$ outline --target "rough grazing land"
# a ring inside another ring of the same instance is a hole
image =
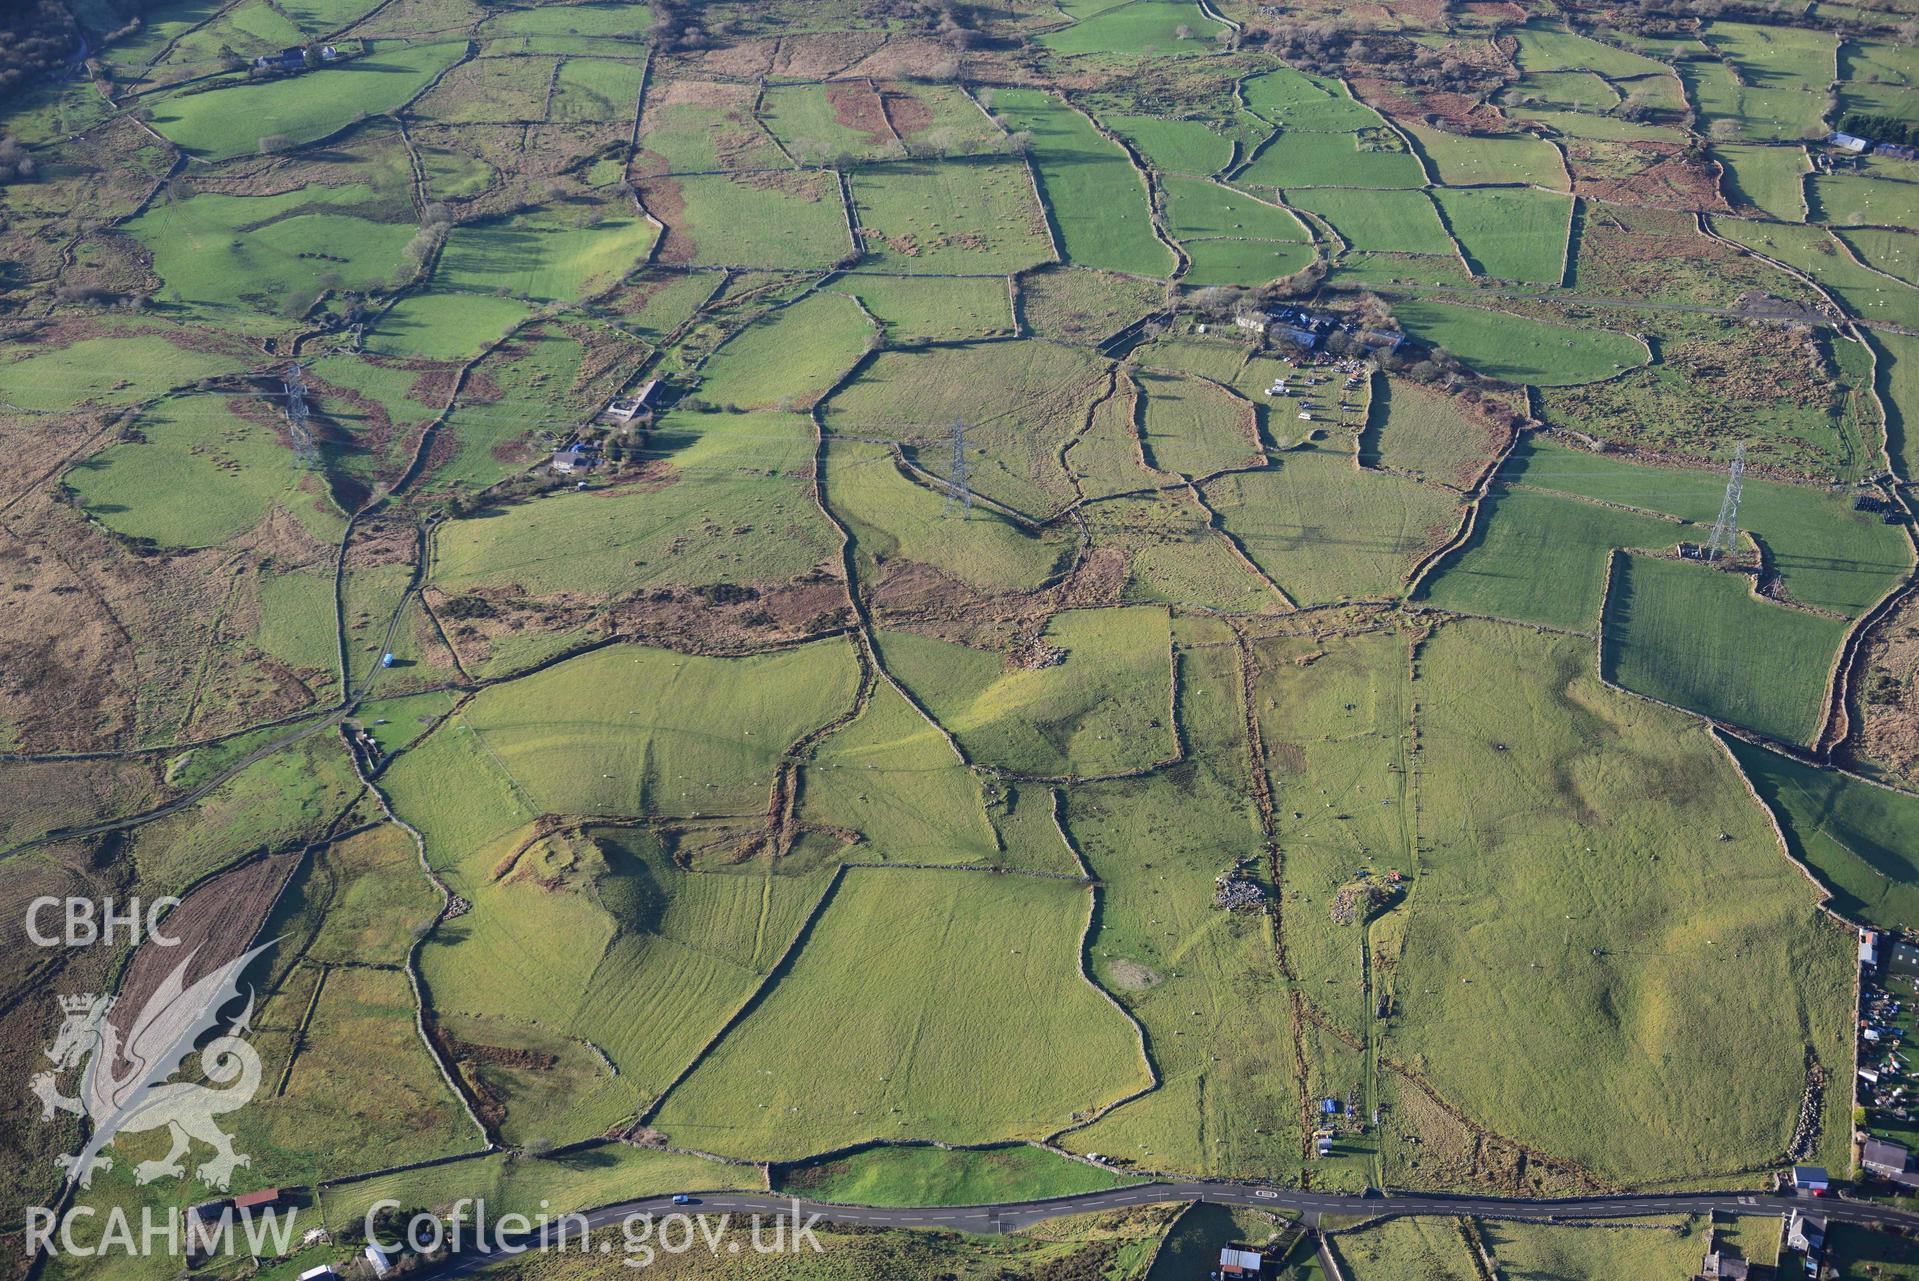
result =
[[[1913,0],[1790,8],[1148,0],[590,0],[89,0],[0,16],[0,975],[0,1189],[9,1207],[54,1204],[81,1122],[42,1123],[32,1087],[73,992],[115,993],[118,1031],[165,985],[163,948],[32,946],[23,921],[36,898],[185,899],[170,920],[206,965],[273,939],[249,983],[261,1085],[228,1127],[247,1157],[224,1190],[142,1169],[168,1137],[128,1134],[76,1207],[171,1216],[190,1201],[278,1186],[333,1233],[270,1261],[211,1260],[207,1275],[358,1273],[353,1221],[376,1201],[556,1213],[673,1191],[787,1190],[923,1213],[920,1228],[831,1231],[823,1259],[662,1260],[662,1276],[1171,1280],[1208,1273],[1228,1240],[1271,1243],[1270,1275],[1395,1279],[1679,1277],[1717,1240],[1771,1263],[1770,1228],[1660,1217],[1601,1227],[1131,1206],[996,1238],[954,1208],[1121,1187],[1148,1171],[1354,1192],[1383,1187],[1523,1197],[1677,1187],[1759,1188],[1793,1160],[1850,1178],[1852,1130],[1919,1138],[1857,1071],[1854,928],[1919,929],[1919,542],[1919,177]],[[23,1274],[167,1281],[179,1259],[46,1257]],[[1702,560],[1739,444],[1747,462],[1726,558]],[[523,1259],[501,1275],[585,1281],[610,1262]],[[1891,1276],[1901,1249],[1858,1231],[1832,1251]]]

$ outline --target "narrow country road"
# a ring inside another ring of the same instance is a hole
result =
[[[900,1208],[837,1205],[756,1193],[695,1194],[691,1205],[677,1208],[667,1196],[638,1199],[587,1212],[583,1217],[594,1232],[617,1227],[631,1215],[681,1213],[749,1215],[820,1215],[821,1221],[876,1228],[930,1229],[985,1234],[1012,1232],[1052,1218],[1160,1203],[1201,1201],[1310,1216],[1318,1214],[1451,1216],[1535,1220],[1586,1220],[1654,1215],[1719,1213],[1746,1217],[1776,1217],[1802,1205],[1843,1223],[1879,1223],[1919,1230],[1919,1213],[1842,1198],[1797,1198],[1752,1192],[1712,1192],[1625,1194],[1555,1199],[1536,1199],[1412,1193],[1371,1196],[1315,1192],[1239,1182],[1160,1181],[1050,1199],[973,1206]],[[508,1252],[494,1248],[457,1257],[436,1271],[441,1277],[469,1274],[507,1257]],[[537,1251],[544,1235],[538,1231],[512,1240],[516,1247]],[[581,1249],[577,1220],[560,1248]],[[602,1235],[601,1252],[620,1249],[617,1240]]]

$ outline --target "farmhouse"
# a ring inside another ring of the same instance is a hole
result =
[[[1705,1255],[1699,1275],[1704,1281],[1748,1281],[1749,1267],[1746,1259],[1726,1254],[1722,1249],[1715,1249]]]
[[[603,416],[615,422],[629,422],[641,412],[648,408],[659,386],[659,379],[652,379],[643,384],[633,396],[626,398],[616,398],[607,406]]]
[[[1865,1142],[1861,1156],[1861,1166],[1868,1172],[1907,1186],[1919,1185],[1919,1172],[1909,1171],[1910,1153],[1904,1145],[1872,1136]]]
[[[550,470],[557,474],[569,474],[590,469],[595,461],[593,455],[577,445],[553,452],[550,463]]]
[[[1842,132],[1835,132],[1828,138],[1828,144],[1839,149],[1856,154],[1863,154],[1872,150],[1873,144],[1866,139]]]
[[[261,55],[254,60],[253,66],[260,70],[296,70],[305,67],[305,50],[298,46],[285,48],[277,54]]]
[[[1246,1244],[1234,1243],[1223,1247],[1220,1253],[1218,1272],[1222,1278],[1260,1277],[1263,1267],[1263,1256],[1259,1251]]]

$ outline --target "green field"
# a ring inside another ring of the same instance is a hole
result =
[[[1394,313],[1408,331],[1423,342],[1446,349],[1483,374],[1510,382],[1543,386],[1565,386],[1594,381],[1647,363],[1646,345],[1633,337],[1607,328],[1587,326],[1579,328],[1474,306],[1410,299],[1395,304]]]
[[[1604,609],[1602,649],[1607,677],[1629,689],[1791,742],[1804,743],[1816,732],[1820,704],[1844,628],[1842,621],[1776,606],[1754,597],[1750,578],[1701,565],[1624,555],[1614,561],[1612,586]]]
[[[654,179],[639,186],[650,213],[669,225],[659,255],[663,262],[771,268],[824,268],[848,256],[852,250],[845,209],[836,182],[830,175],[803,173],[753,183],[725,175]]]
[[[950,341],[1011,334],[1011,292],[1006,282],[995,278],[930,280],[879,275],[858,274],[835,277],[830,287],[857,297],[884,327],[889,338],[895,342]]]
[[[1762,539],[1789,595],[1808,605],[1854,615],[1876,602],[1912,562],[1910,550],[1899,530],[1866,513],[1855,513],[1843,493],[1752,478],[1744,483],[1738,522]],[[1723,498],[1724,477],[1710,472],[1645,466],[1598,456],[1544,439],[1530,442],[1513,456],[1506,478],[1515,483],[1668,514],[1709,530]]]
[[[1070,543],[1062,532],[1034,533],[983,507],[969,512],[951,512],[948,494],[902,471],[890,449],[883,445],[837,440],[829,446],[825,474],[827,503],[836,516],[850,524],[858,552],[883,580],[882,566],[902,563],[932,566],[981,592],[1032,590],[1064,569],[1070,558]]]
[[[240,356],[177,341],[163,331],[83,339],[70,345],[33,350],[0,365],[0,398],[14,409],[32,412],[65,410],[83,401],[127,404],[217,375],[241,372],[250,363]]]
[[[86,511],[118,534],[166,547],[192,548],[218,545],[245,533],[276,509],[289,513],[314,538],[329,542],[338,536],[344,516],[327,501],[318,473],[303,467],[297,454],[280,438],[285,426],[265,403],[252,398],[204,394],[175,400],[138,418],[138,440],[117,444],[77,464],[66,474],[65,484]]]
[[[1211,38],[1225,28],[1205,14],[1194,0],[1123,0],[1119,3],[1075,6],[1089,12],[1064,29],[1043,36],[1042,43],[1061,55],[1121,55],[1202,53],[1209,49]]]
[[[224,84],[209,90],[174,92],[154,105],[153,126],[185,150],[208,159],[223,159],[255,152],[263,138],[282,136],[301,144],[332,135],[365,116],[391,111],[413,98],[465,52],[457,42],[377,49],[373,54],[336,66],[288,78]]]
[[[1884,929],[1899,929],[1919,915],[1919,864],[1915,864],[1906,836],[1919,820],[1919,797],[1879,787],[1848,773],[1815,767],[1730,737],[1725,741],[1759,794],[1780,821],[1794,856],[1806,863],[1832,895],[1830,907],[1854,921]]]
[[[776,312],[731,338],[702,368],[701,397],[718,405],[747,409],[803,409],[811,406],[858,361],[873,330],[851,297],[823,291]]]
[[[380,355],[448,360],[468,359],[527,319],[532,313],[526,304],[514,299],[475,294],[429,291],[406,295],[379,318],[368,337],[368,350]]]
[[[1044,213],[1038,205],[1027,169],[1016,159],[976,157],[959,160],[909,161],[860,168],[851,178],[854,204],[871,259],[866,269],[931,274],[1008,274],[1053,260]]]
[[[1468,136],[1432,127],[1409,126],[1409,131],[1431,165],[1438,181],[1449,186],[1468,186],[1476,184],[1524,184],[1562,191],[1568,190],[1568,177],[1556,147],[1532,135]]]
[[[780,1190],[812,1200],[864,1205],[963,1206],[1071,1195],[1120,1185],[1129,1181],[1115,1172],[1066,1159],[1037,1147],[1022,1145],[979,1149],[895,1146],[870,1148],[837,1160],[786,1169],[776,1183]]]
[[[1026,340],[882,352],[828,400],[822,410],[830,434],[892,439],[906,445],[908,457],[931,474],[943,477],[950,471],[953,424],[964,422],[969,451],[969,484],[976,493],[1036,517],[1063,506],[1075,496],[1057,458],[1058,450],[1079,426],[1093,398],[1105,391],[1106,377],[1086,352],[1054,342]]]
[[[1288,203],[1324,217],[1352,250],[1369,252],[1452,255],[1457,251],[1425,191],[1368,191],[1326,188],[1289,191],[1286,196]]]
[[[1448,558],[1422,586],[1420,597],[1444,608],[1578,630],[1596,629],[1607,558],[1613,547],[1664,549],[1700,531],[1649,516],[1521,488],[1496,490],[1482,506],[1467,544]]]
[[[1449,624],[1420,651],[1418,682],[1422,861],[1389,989],[1394,1005],[1383,1047],[1480,1123],[1615,1180],[1664,1181],[1706,1163],[1721,1168],[1774,1159],[1798,1115],[1808,1050],[1829,1063],[1849,1055],[1855,940],[1816,912],[1814,889],[1781,857],[1770,827],[1703,726],[1653,705],[1607,693],[1594,678],[1591,640],[1543,637],[1494,623]],[[1824,1152],[1844,1151],[1848,1102],[1828,1096]],[[1718,1054],[1718,1041],[1763,1024],[1770,1032],[1733,1061]],[[1553,1072],[1517,1078],[1506,1067],[1509,1054],[1555,1065]],[[1470,1029],[1498,1026],[1506,1052],[1492,1055]]]
[[[1561,282],[1572,211],[1571,198],[1531,189],[1484,188],[1468,190],[1440,190],[1433,192],[1446,222],[1476,274],[1547,285]]]
[[[1726,169],[1725,187],[1728,198],[1736,204],[1748,204],[1769,216],[1787,221],[1803,221],[1807,215],[1805,177],[1809,171],[1805,148],[1798,146],[1765,146],[1729,144],[1713,148],[1713,155]]]
[[[317,257],[339,289],[362,290],[387,284],[398,272],[403,252],[419,228],[405,221],[375,221],[355,211],[365,208],[392,208],[365,185],[330,188],[306,187],[274,197],[233,197],[205,193],[176,204],[158,207],[127,224],[127,231],[148,246],[166,296],[204,311],[217,320],[243,319],[245,312],[283,314],[290,300],[311,301],[312,261]]]
[[[1321,187],[1389,190],[1421,186],[1426,177],[1417,157],[1382,123],[1376,123],[1357,133],[1330,133],[1285,129],[1259,152],[1237,178],[1248,184],[1288,189]]]
[[[1011,131],[1032,136],[1027,155],[1037,172],[1040,189],[1065,260],[1076,265],[1149,276],[1167,276],[1175,266],[1170,250],[1154,235],[1144,181],[1121,148],[1102,137],[1086,117],[1057,97],[1037,90],[1000,90],[993,95],[992,111]]]
[[[520,218],[460,226],[449,237],[436,274],[437,287],[454,290],[501,291],[536,302],[573,300],[607,288],[643,261],[658,232],[651,224],[637,217],[614,216],[583,226],[542,218]]]
[[[787,153],[803,164],[819,164],[838,156],[866,158],[897,158],[903,150],[882,117],[879,96],[867,85],[855,83],[840,85],[799,84],[770,86],[761,101],[759,118],[770,134],[779,139]]]
[[[1148,1081],[1132,1026],[1079,972],[1078,931],[1088,909],[1088,889],[1068,883],[958,871],[848,870],[787,969],[663,1104],[653,1123],[685,1146],[748,1157],[825,1150],[910,1133],[966,1144],[1038,1135],[1068,1123],[1075,1112],[1111,1102]],[[804,1069],[790,1054],[793,1044],[823,1041],[832,1045],[838,1069],[827,1077]],[[1083,1051],[1070,1057],[1036,1057],[1019,1049],[1065,1040]],[[727,1100],[752,1099],[759,1106],[737,1109]]]
[[[1176,750],[1166,718],[1170,700],[1167,614],[1158,607],[1068,611],[1054,616],[1041,639],[1052,648],[1064,651],[1063,660],[1048,666],[1021,669],[992,654],[905,632],[883,633],[878,640],[887,670],[954,736],[972,761],[1025,775],[1088,777],[1145,768]]]
[[[1287,451],[1274,470],[1224,476],[1204,488],[1225,529],[1242,543],[1249,557],[1298,602],[1397,596],[1414,563],[1453,534],[1462,514],[1456,494],[1394,475],[1359,470],[1347,451],[1318,446]]]

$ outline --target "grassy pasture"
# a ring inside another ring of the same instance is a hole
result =
[[[1678,1216],[1660,1219],[1630,1220],[1600,1228],[1490,1220],[1481,1222],[1481,1235],[1504,1273],[1517,1277],[1552,1277],[1559,1281],[1602,1281],[1619,1276],[1682,1277],[1706,1251],[1711,1229],[1698,1218]]]
[[[1011,291],[1004,281],[990,278],[925,280],[881,275],[852,274],[835,277],[829,287],[855,296],[885,327],[888,338],[898,342],[953,341],[1009,334],[1012,330]]]
[[[1289,956],[1303,993],[1324,1016],[1349,1036],[1364,1039],[1367,1021],[1366,952],[1372,946],[1370,924],[1357,917],[1343,924],[1334,914],[1337,893],[1355,880],[1355,870],[1413,872],[1414,818],[1407,728],[1414,700],[1405,638],[1385,632],[1355,638],[1284,638],[1259,644],[1261,677],[1257,701],[1266,760],[1283,842],[1281,920]]]
[[[1209,175],[1224,169],[1233,159],[1233,140],[1208,121],[1126,113],[1101,110],[1096,113],[1103,124],[1131,144],[1157,173],[1164,175]]]
[[[504,291],[537,302],[572,301],[607,288],[644,259],[658,233],[650,223],[635,216],[611,216],[584,227],[537,214],[458,226],[449,236],[436,273],[436,285],[447,290]]]
[[[1181,278],[1181,284],[1189,286],[1231,285],[1256,287],[1306,267],[1315,257],[1312,247],[1306,243],[1220,238],[1182,241],[1182,246],[1190,261],[1189,269]]]
[[[1715,217],[1711,225],[1718,234],[1813,276],[1854,315],[1906,325],[1919,325],[1919,291],[1852,262],[1826,228]]]
[[[636,110],[644,72],[644,63],[603,58],[571,57],[560,63],[549,113],[553,120],[601,122],[631,120]]]
[[[1017,159],[977,157],[935,161],[903,161],[859,168],[850,177],[854,203],[870,259],[867,269],[932,274],[1009,274],[1053,260],[1043,210],[1038,207],[1026,166]]]
[[[66,346],[31,348],[0,364],[0,400],[17,411],[64,411],[86,401],[117,405],[128,404],[208,377],[244,371],[248,362],[237,356],[175,340],[164,331],[80,339]]]
[[[1511,33],[1519,46],[1518,63],[1527,72],[1587,71],[1611,79],[1663,73],[1667,70],[1664,64],[1631,51],[1572,32],[1557,24],[1535,20]]]
[[[1405,299],[1394,304],[1394,313],[1408,332],[1426,343],[1446,349],[1483,374],[1511,382],[1544,386],[1565,386],[1594,381],[1647,363],[1648,351],[1641,341],[1610,329],[1588,326],[1578,328],[1484,308],[1419,299]]]
[[[649,210],[668,226],[661,260],[677,264],[796,269],[825,268],[852,252],[844,206],[834,176],[810,171],[768,181],[765,175],[753,175],[756,181],[725,175],[656,179],[639,185]]]
[[[1479,1275],[1460,1221],[1438,1218],[1394,1218],[1354,1231],[1336,1234],[1330,1245],[1355,1281],[1384,1281],[1388,1278],[1418,1276],[1423,1281],[1475,1281]]]
[[[585,376],[587,354],[582,343],[559,329],[532,325],[516,334],[511,342],[492,350],[475,367],[476,377],[445,420],[435,444],[434,461],[426,481],[434,488],[486,488],[534,461],[533,433],[562,426],[583,410],[576,388]]]
[[[1815,174],[1807,180],[1810,217],[1833,225],[1885,227],[1908,230],[1919,225],[1919,183],[1853,174]]]
[[[344,289],[361,290],[384,285],[399,267],[404,250],[419,228],[411,221],[375,221],[358,212],[366,206],[406,215],[404,203],[395,208],[367,186],[309,187],[270,197],[237,197],[206,193],[176,203],[156,205],[125,228],[148,248],[167,297],[177,297],[219,324],[236,313],[279,313],[291,298],[310,299],[328,278]]]
[[[860,717],[823,741],[803,770],[802,820],[855,830],[864,838],[846,857],[861,861],[887,860],[920,863],[998,862],[999,850],[979,782],[936,728],[888,682],[880,681]]]
[[[1076,496],[1057,459],[1058,447],[1079,427],[1089,402],[1106,387],[1104,374],[1086,352],[1050,341],[1026,340],[881,353],[824,405],[825,420],[830,433],[882,437],[902,442],[921,468],[944,477],[950,468],[950,439],[954,422],[964,421],[968,430],[969,482],[975,492],[1035,516],[1058,509]]]
[[[1919,866],[1911,851],[1909,836],[1919,822],[1919,798],[1880,787],[1841,771],[1820,768],[1727,736],[1726,743],[1759,794],[1778,818],[1794,855],[1809,866],[1832,893],[1830,906],[1850,919],[1882,929],[1900,929],[1919,917]]]
[[[948,497],[903,474],[887,446],[835,439],[828,448],[825,477],[827,502],[835,514],[849,523],[867,574],[885,578],[883,565],[899,561],[932,566],[983,592],[1033,590],[1070,564],[1071,542],[1061,530],[1032,534],[982,506],[966,514],[948,512]]]
[[[1557,149],[1544,140],[1525,133],[1502,136],[1468,136],[1428,126],[1408,125],[1408,129],[1433,168],[1438,182],[1452,186],[1520,183],[1561,191],[1567,190],[1568,178]]]
[[[1203,53],[1212,50],[1211,37],[1226,28],[1210,17],[1192,0],[1124,0],[1099,8],[1065,28],[1042,36],[1040,42],[1056,53],[1068,56],[1093,54],[1111,56]]]
[[[705,173],[722,169],[786,168],[792,163],[753,113],[756,87],[745,83],[677,79],[660,84],[644,104],[637,161],[640,173]]]
[[[1124,554],[1127,573],[1120,598],[1128,603],[1165,603],[1247,614],[1279,606],[1278,596],[1232,552],[1230,546],[1210,524],[1204,508],[1178,491],[1099,503],[1086,510],[1087,529],[1096,546]]]
[[[314,538],[327,542],[337,538],[344,517],[327,501],[318,473],[304,469],[293,450],[282,440],[283,426],[267,402],[205,394],[176,398],[143,414],[138,420],[139,440],[114,444],[68,470],[64,483],[88,513],[119,534],[169,547],[192,548],[220,545],[255,527],[276,507],[294,515]]]
[[[949,83],[896,81],[881,85],[889,117],[911,153],[918,154],[959,155],[1001,150],[1005,137],[966,90]]]
[[[1286,129],[1259,151],[1250,164],[1235,176],[1245,184],[1286,189],[1320,187],[1386,190],[1419,187],[1426,179],[1419,162],[1394,133],[1377,123],[1361,133],[1333,133]]]
[[[1076,265],[1148,276],[1166,277],[1174,267],[1172,253],[1154,236],[1144,180],[1122,149],[1099,134],[1087,118],[1056,96],[1038,90],[1010,89],[995,92],[991,109],[1009,130],[1032,135],[1029,153],[1065,259]]]
[[[1251,465],[1260,461],[1253,406],[1211,383],[1142,371],[1136,378],[1143,395],[1143,444],[1149,464],[1189,477],[1203,475],[1231,467]]]
[[[291,1028],[262,1027],[263,1075],[275,1084],[292,1059],[284,1090],[275,1089],[236,1117],[235,1144],[252,1158],[250,1169],[261,1178],[300,1182],[350,1173],[361,1167],[362,1144],[374,1144],[396,1164],[455,1154],[478,1146],[478,1134],[443,1080],[414,1026],[414,997],[405,975],[396,969],[337,967],[329,970],[295,1053]],[[296,1020],[310,986],[292,993],[282,989],[279,1011],[270,1005],[264,1013]],[[310,984],[314,972],[303,966],[294,976]]]
[[[1147,1080],[1131,1026],[1080,974],[1078,943],[1090,891],[1069,883],[951,871],[856,869],[848,872],[787,971],[663,1104],[654,1123],[680,1142],[703,1150],[758,1157],[791,1157],[873,1139],[912,1135],[965,1143],[1034,1136],[1064,1125],[1074,1112],[1113,1100]],[[793,1058],[791,1046],[823,1039],[834,1045],[838,1070],[824,1078]],[[1033,1056],[1018,1049],[1038,1044],[1073,1044],[1082,1052],[1071,1056]]]
[[[832,557],[835,542],[800,474],[812,462],[813,444],[807,422],[797,414],[701,415],[674,413],[663,420],[655,436],[665,467],[649,484],[581,492],[569,490],[444,524],[436,531],[430,582],[447,595],[513,584],[531,597],[564,595],[611,600],[652,588],[730,581],[742,584],[781,583]]]
[[[310,142],[341,130],[362,117],[391,111],[414,96],[465,52],[459,43],[432,43],[377,49],[370,55],[328,68],[294,76],[255,82],[230,82],[205,91],[172,93],[154,105],[153,127],[183,149],[210,161],[254,153],[262,136],[282,135],[297,143]]]
[[[1353,250],[1452,256],[1457,251],[1425,191],[1368,191],[1327,188],[1288,191],[1288,202],[1325,218]]]
[[[1539,104],[1581,112],[1596,113],[1610,111],[1622,101],[1622,95],[1612,83],[1589,70],[1527,72],[1506,96],[1508,102],[1528,114]]]
[[[1680,63],[1680,77],[1700,116],[1710,122],[1731,121],[1738,137],[1754,142],[1795,142],[1823,132],[1824,93],[1797,86],[1769,87],[1750,81],[1742,85],[1725,66],[1715,61],[1695,60]]]
[[[1469,541],[1424,582],[1418,597],[1444,608],[1577,630],[1597,629],[1607,557],[1613,548],[1667,549],[1684,537],[1697,537],[1701,531],[1649,516],[1522,488],[1496,489],[1479,512]]]
[[[532,313],[526,302],[487,295],[429,290],[408,294],[380,317],[367,334],[366,349],[378,355],[445,360],[468,359],[527,319]]]
[[[1780,855],[1770,830],[1704,726],[1647,703],[1606,693],[1593,676],[1590,639],[1547,637],[1496,623],[1448,624],[1420,652],[1420,835],[1427,844],[1394,977],[1385,1051],[1415,1069],[1468,1115],[1515,1139],[1625,1182],[1685,1178],[1691,1171],[1770,1161],[1783,1149],[1798,1113],[1808,1048],[1826,1062],[1846,1059],[1854,941],[1815,912],[1813,891]],[[1844,1147],[1844,1094],[1828,1100],[1825,1154]],[[1716,1048],[1754,1025],[1769,1031],[1730,1061]],[[1511,1055],[1556,1065],[1548,1074],[1512,1074]],[[1497,1026],[1508,1052],[1488,1055],[1477,1029]]]
[[[1247,107],[1259,116],[1288,130],[1330,133],[1351,133],[1381,126],[1383,120],[1374,110],[1355,100],[1336,79],[1309,75],[1289,68],[1282,68],[1245,80],[1241,91]]]
[[[1807,155],[1803,146],[1716,145],[1711,153],[1727,169],[1724,184],[1729,201],[1751,205],[1771,217],[1793,222],[1803,221],[1807,215],[1804,178],[1810,170]]]
[[[468,734],[522,794],[545,812],[616,815],[751,812],[761,805],[778,757],[797,739],[851,705],[855,678],[849,646],[831,639],[772,654],[732,659],[694,657],[630,646],[600,650],[514,682],[489,688],[440,733]]]
[[[1301,1138],[1294,1124],[1302,1086],[1291,1059],[1291,1018],[1270,915],[1221,912],[1215,902],[1215,879],[1238,859],[1251,859],[1255,877],[1262,874],[1260,826],[1246,790],[1248,771],[1243,696],[1237,659],[1230,648],[1191,648],[1180,652],[1181,726],[1193,751],[1190,762],[1141,780],[1074,787],[1068,796],[1064,821],[1101,884],[1098,923],[1086,949],[1095,977],[1145,1024],[1162,1086],[1066,1139],[1070,1149],[1117,1155],[1151,1169],[1178,1168],[1211,1175],[1290,1179],[1297,1176]]]
[[[903,149],[885,122],[879,95],[862,82],[839,84],[788,84],[767,86],[758,117],[767,130],[782,143],[787,153],[803,164],[821,164],[843,155],[866,159],[899,157]]]
[[[648,8],[631,3],[595,3],[578,4],[552,3],[497,12],[488,21],[486,30],[493,35],[578,36],[595,38],[636,39],[645,35],[653,26],[653,12]]]
[[[869,1148],[832,1161],[783,1169],[776,1181],[777,1190],[808,1199],[859,1205],[965,1206],[1064,1196],[1122,1185],[1131,1180],[1112,1171],[1067,1159],[1036,1146],[953,1149],[928,1146],[886,1146]]]
[[[1763,541],[1792,598],[1822,608],[1855,615],[1873,603],[1898,579],[1911,559],[1901,532],[1866,513],[1854,513],[1843,493],[1749,477],[1744,485],[1739,521]],[[1724,474],[1675,468],[1655,468],[1599,456],[1546,440],[1533,440],[1514,454],[1506,474],[1507,481],[1670,514],[1709,529],[1718,511],[1724,491]]]
[[[1250,558],[1299,603],[1398,595],[1405,576],[1420,557],[1450,536],[1461,518],[1456,494],[1390,474],[1359,469],[1348,451],[1316,446],[1287,451],[1273,470],[1224,476],[1205,485],[1205,494],[1226,530],[1241,542]]]
[[[1053,616],[1042,635],[1047,644],[1065,652],[1064,660],[1051,666],[1020,669],[999,655],[901,631],[883,631],[878,638],[886,668],[952,733],[971,760],[1021,774],[1084,777],[1143,768],[1174,753],[1167,718],[1169,669],[1167,617],[1163,608],[1144,606],[1064,611]]]
[[[1434,194],[1445,220],[1476,273],[1521,282],[1556,285],[1560,281],[1572,211],[1571,198],[1529,188],[1484,188],[1467,190],[1439,189]]]
[[[772,313],[729,339],[702,367],[701,398],[717,404],[745,409],[808,408],[853,366],[865,350],[873,329],[853,300],[841,293],[817,292]]]
[[[1919,284],[1919,236],[1909,231],[1880,228],[1851,228],[1834,231],[1835,235],[1848,246],[1859,259],[1869,266],[1911,284]]]
[[[1196,238],[1228,237],[1286,242],[1310,241],[1309,233],[1294,214],[1281,207],[1205,178],[1172,177],[1162,179],[1168,228],[1174,237],[1183,241]]]
[[[1695,564],[1624,555],[1614,562],[1612,586],[1603,617],[1605,674],[1624,687],[1792,742],[1807,742],[1816,730],[1821,700],[1844,628],[1844,622],[1781,607],[1753,597],[1750,578]]]
[[[1164,299],[1163,289],[1155,282],[1080,268],[1057,268],[1028,273],[1019,279],[1018,312],[1031,335],[1094,345],[1153,311]]]
[[[1389,378],[1381,373],[1372,379],[1366,426],[1358,441],[1358,459],[1363,465],[1384,467],[1463,487],[1472,483],[1497,451],[1503,437],[1484,422],[1462,410],[1450,399],[1409,380]]]

